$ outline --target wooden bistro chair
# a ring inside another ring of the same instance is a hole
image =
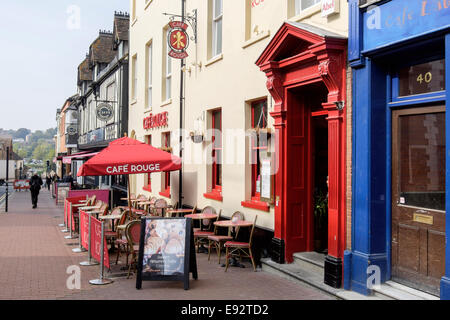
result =
[[[128,244],[127,249],[127,255],[131,254],[132,256],[131,263],[130,261],[127,279],[130,277],[132,267],[137,268],[139,250],[139,246],[141,230],[141,221],[137,220],[133,220],[127,224],[126,231],[126,236]]]
[[[154,215],[161,217],[163,217],[164,213],[168,206],[167,203],[168,202],[164,199],[159,199],[155,201],[154,210]]]
[[[121,217],[117,220],[119,221],[117,225],[115,225],[113,229],[112,225],[112,221],[110,221],[104,223],[109,225],[105,227],[105,236],[107,240],[113,240],[116,238],[117,232],[116,230],[118,225],[121,224],[120,221]],[[114,216],[117,215],[123,216],[124,210],[120,207],[116,207],[110,212],[109,213],[109,214]],[[110,227],[109,224],[109,223],[111,223]]]
[[[114,242],[117,247],[117,251],[116,264],[117,265],[121,252],[128,252],[128,241],[126,237],[125,231],[130,218],[130,213],[128,209],[124,210],[123,211],[121,217],[118,221],[116,228],[114,237],[112,237],[116,240]],[[126,265],[128,265],[128,255],[127,253],[126,260]]]
[[[194,242],[198,253],[201,244],[205,244],[208,243],[208,237],[214,235],[214,226],[213,222],[209,219],[203,219],[205,220],[200,220],[200,224],[207,225],[208,228],[206,230],[198,229],[194,229]],[[212,207],[211,206],[207,206],[202,209],[201,213],[203,214],[207,213],[212,214],[216,214],[216,210]],[[220,214],[219,214],[216,219],[217,222],[220,215]],[[208,224],[204,223],[207,222]]]
[[[214,228],[214,234],[208,236],[208,261],[210,261],[211,247],[214,247],[218,256],[218,262],[220,265],[221,257],[221,252],[224,245],[227,241],[231,241],[234,239],[231,235],[231,228],[228,228],[228,234],[226,235],[219,235],[218,233],[219,227],[215,225]],[[232,219],[244,220],[244,214],[238,211],[234,213],[233,212]],[[217,222],[218,221],[220,220],[221,211],[220,210]],[[237,232],[239,231],[238,229]]]
[[[225,272],[227,271],[229,264],[229,259],[234,255],[239,254],[240,262],[242,262],[242,257],[246,257],[250,258],[253,266],[254,271],[256,271],[256,267],[253,256],[251,247],[252,245],[252,241],[255,227],[257,218],[257,216],[255,216],[254,222],[251,229],[249,240],[249,242],[226,241],[225,245],[226,251],[226,265]]]

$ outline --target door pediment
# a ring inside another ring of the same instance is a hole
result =
[[[299,55],[304,56],[309,54],[315,56],[317,52],[318,47],[323,46],[330,42],[336,43],[337,42],[344,46],[346,45],[346,38],[334,33],[312,26],[302,23],[288,22],[284,22],[256,62],[256,64],[263,70],[266,65],[284,61],[288,59]]]

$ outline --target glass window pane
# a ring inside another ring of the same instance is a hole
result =
[[[171,77],[168,77],[166,80],[166,100],[171,98]]]
[[[216,29],[217,27],[216,34],[216,50],[215,55],[218,55],[222,53],[222,20],[221,18],[218,22],[217,20]]]
[[[322,0],[301,0],[301,10],[304,10],[320,2]]]
[[[445,59],[430,62],[402,68],[399,72],[399,96],[406,96],[416,94],[420,94],[445,90]]]
[[[214,18],[216,18],[222,14],[222,0],[214,0]]]
[[[401,116],[399,120],[399,161],[400,195],[402,204],[440,210],[445,210],[445,113],[435,113],[433,114]]]

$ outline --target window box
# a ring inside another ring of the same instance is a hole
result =
[[[206,193],[203,194],[205,198],[206,198],[222,202],[223,200],[222,193],[221,189],[214,189],[210,192]]]
[[[250,200],[246,201],[242,201],[241,204],[244,207],[259,210],[263,211],[268,212],[270,211],[270,207],[268,203],[262,201],[254,200]]]
[[[167,198],[171,198],[170,187],[169,188],[159,193],[159,195],[160,195]]]

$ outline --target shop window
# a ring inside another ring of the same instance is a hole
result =
[[[159,194],[165,197],[170,198],[170,172],[163,172],[162,175],[163,179],[162,186],[162,192]],[[170,140],[170,132],[164,132],[166,133],[162,133],[162,149],[167,152],[171,153]]]
[[[221,109],[212,112],[212,127],[213,131],[212,136],[212,170],[211,174],[212,178],[212,192],[204,194],[205,197],[210,198],[216,200],[222,201],[222,160],[223,156],[222,139],[222,122]]]
[[[152,191],[151,186],[151,174],[149,173],[147,174],[145,174],[145,181],[143,189],[150,192]],[[152,137],[151,135],[147,135],[145,138],[145,140],[146,144],[151,145],[152,145]]]

